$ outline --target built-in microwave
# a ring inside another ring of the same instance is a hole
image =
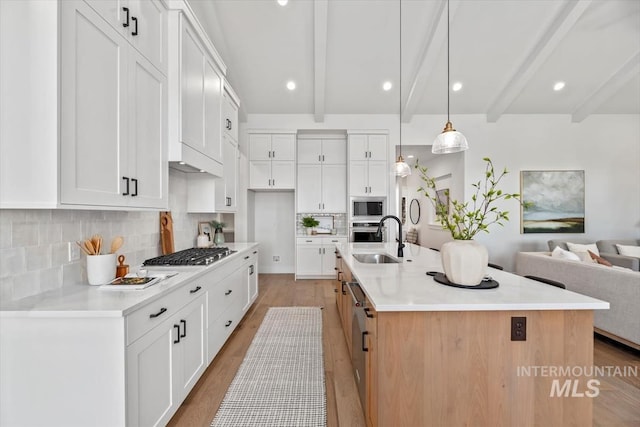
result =
[[[352,219],[379,218],[383,217],[386,213],[385,198],[351,198],[351,213]]]

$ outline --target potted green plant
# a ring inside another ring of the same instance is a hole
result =
[[[435,210],[437,219],[443,229],[448,230],[454,240],[443,244],[441,248],[443,267],[448,280],[457,284],[471,286],[480,284],[486,273],[488,261],[488,254],[486,248],[473,240],[474,236],[481,232],[489,233],[489,227],[495,224],[502,226],[509,218],[509,212],[498,208],[495,203],[500,200],[516,199],[520,203],[520,195],[516,193],[507,193],[498,188],[501,180],[508,172],[506,168],[498,175],[490,158],[484,157],[485,165],[484,179],[472,184],[475,190],[470,201],[464,202],[452,199],[449,206],[442,204],[435,193],[436,189],[436,180],[427,174],[427,168],[416,163],[415,167],[419,172],[424,185],[418,188],[418,192],[422,193],[429,199]]]
[[[210,221],[211,226],[214,230],[214,237],[213,242],[217,245],[223,244],[225,242],[224,237],[223,228],[227,225],[223,222],[222,222],[215,220]]]
[[[301,222],[302,226],[306,228],[306,231],[308,235],[314,234],[313,233],[313,228],[318,226],[320,222],[311,216],[306,216],[301,219]]]

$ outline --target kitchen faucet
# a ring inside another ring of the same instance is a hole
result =
[[[399,229],[398,227],[399,233],[398,231],[399,238],[397,239],[398,243],[397,256],[399,257],[403,257],[403,248],[406,246],[402,242],[402,225],[400,220],[398,217],[391,215],[387,215],[380,220],[376,234],[379,238],[381,235],[381,231],[383,224],[384,220],[391,218],[395,219],[398,223]]]

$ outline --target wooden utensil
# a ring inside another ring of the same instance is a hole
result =
[[[161,239],[162,253],[163,255],[170,254],[175,252],[174,246],[173,231],[171,212],[160,212],[160,229]]]
[[[87,249],[84,242],[76,241],[76,243],[80,248],[86,255],[92,255]]]
[[[116,267],[116,277],[124,277],[129,271],[129,265],[124,264],[125,257],[124,255],[120,255],[119,257],[118,255],[118,260],[119,264]]]
[[[88,239],[84,241],[84,245],[90,256],[91,255],[96,255],[94,246],[93,245],[90,239]]]
[[[120,249],[124,242],[124,238],[121,236],[116,236],[112,241],[111,246],[110,253],[114,254],[115,253]]]

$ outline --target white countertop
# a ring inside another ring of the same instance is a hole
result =
[[[145,267],[151,276],[154,271],[179,271],[177,275],[163,280],[147,288],[140,290],[101,290],[99,286],[93,286],[83,283],[65,286],[61,288],[18,300],[0,302],[0,318],[5,317],[122,317],[142,306],[156,300],[171,290],[178,288],[187,281],[221,267],[245,255],[248,250],[258,247],[258,243],[226,243],[225,246],[237,252],[207,266],[195,266]]]
[[[376,311],[484,311],[507,310],[567,310],[608,309],[610,303],[528,279],[505,271],[489,268],[488,273],[493,279],[499,282],[499,287],[492,289],[465,289],[446,286],[435,281],[432,276],[426,275],[427,271],[443,272],[439,252],[423,247],[407,243],[401,263],[395,264],[368,264],[358,262],[352,255],[359,253],[385,253],[397,259],[397,242],[387,243],[353,243],[336,245],[347,266],[364,291]]]

